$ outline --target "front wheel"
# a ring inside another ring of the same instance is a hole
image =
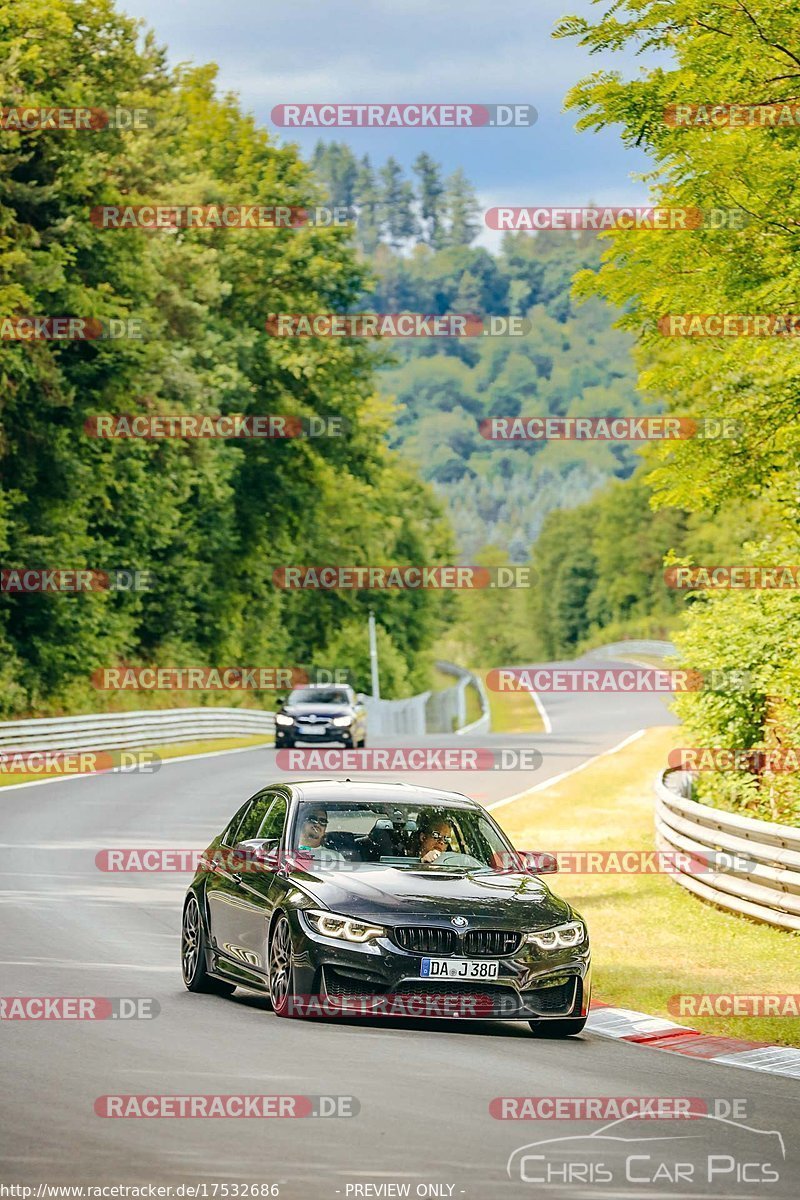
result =
[[[581,1033],[585,1026],[587,1017],[553,1020],[532,1020],[528,1022],[533,1034],[544,1038],[560,1038],[575,1035]]]
[[[282,913],[274,927],[270,941],[269,960],[269,991],[274,1013],[280,1017],[291,1017],[296,1016],[292,1002],[294,991],[294,970],[292,956],[291,933],[288,919]]]
[[[206,954],[205,937],[197,898],[192,893],[184,906],[181,941],[181,961],[183,981],[187,989],[191,992],[227,996],[234,992],[236,986],[210,976],[206,966]]]

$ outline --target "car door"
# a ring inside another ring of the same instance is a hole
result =
[[[224,837],[224,842],[211,857],[211,867],[206,887],[211,939],[215,948],[226,960],[226,967],[231,970],[236,964],[263,971],[263,955],[256,955],[250,949],[249,943],[252,939],[252,905],[249,900],[250,892],[243,891],[243,881],[253,868],[253,862],[236,854],[236,846],[257,836],[276,799],[276,788],[266,788],[252,797],[241,820],[232,822]]]
[[[239,885],[240,901],[242,905],[241,930],[248,961],[264,972],[267,968],[267,931],[277,896],[283,895],[285,888],[282,883],[286,876],[283,861],[284,832],[288,813],[288,796],[279,790],[254,837],[263,843],[263,852],[277,852],[271,865],[252,860],[247,863],[247,869],[242,871]]]

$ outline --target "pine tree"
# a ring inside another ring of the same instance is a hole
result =
[[[394,158],[390,157],[380,170],[381,188],[381,230],[390,246],[395,249],[399,248],[404,241],[414,237],[418,229],[413,210],[414,195],[412,185],[403,178],[402,168]]]
[[[470,245],[480,230],[478,202],[473,189],[462,169],[458,168],[445,182],[445,202],[447,218],[447,230],[444,243],[451,246],[460,245]]]
[[[355,184],[355,201],[358,208],[358,228],[357,241],[366,254],[371,254],[377,247],[380,240],[380,194],[373,169],[368,155],[364,155],[359,164]]]
[[[423,151],[415,161],[412,168],[419,180],[417,199],[419,212],[421,236],[423,241],[435,249],[442,245],[443,231],[443,209],[442,198],[444,193],[439,164]]]

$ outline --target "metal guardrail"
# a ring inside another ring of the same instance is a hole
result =
[[[370,695],[359,695],[367,710],[367,737],[400,735],[407,736],[424,736],[426,729],[426,702],[431,693],[426,692],[404,699],[396,700],[376,699]]]
[[[445,661],[437,661],[436,666],[441,671],[455,676],[457,681],[452,687],[436,691],[427,691],[402,700],[376,700],[367,694],[359,696],[367,708],[368,734],[383,736],[423,736],[427,734],[448,733],[489,732],[490,724],[488,699],[481,680],[466,669]],[[467,686],[475,686],[479,696],[481,715],[476,721],[466,724],[466,690]]]
[[[690,800],[687,795],[691,780],[688,773],[673,770],[658,774],[655,785],[656,797],[655,817],[657,846],[661,850],[672,850],[699,857],[714,853],[722,857],[725,869],[704,871],[678,870],[672,878],[699,897],[731,911],[789,930],[800,930],[800,829],[730,813]]]
[[[275,731],[274,713],[234,708],[203,707],[80,715],[71,717],[43,718],[0,723],[0,752],[12,749],[69,750],[120,748],[241,736],[267,735]]]
[[[458,679],[455,687],[432,695],[450,698],[455,692],[455,722],[451,721],[447,731],[454,731],[460,735],[468,733],[488,733],[491,726],[489,704],[485,688],[480,678],[468,670],[450,662],[440,660],[436,662],[437,668],[444,673],[453,675]],[[481,714],[474,722],[466,723],[467,708],[466,691],[470,686],[475,688],[478,696]],[[430,726],[428,732],[439,732]]]
[[[652,657],[663,658],[677,654],[677,649],[671,641],[649,640],[638,640],[632,639],[602,646],[586,652],[586,657],[613,658],[622,655],[631,655],[642,654]]]
[[[274,713],[235,708],[198,707],[32,719],[0,723],[0,752],[13,749],[66,750],[121,748],[240,736],[270,735],[275,731]],[[426,692],[401,700],[375,700],[370,696],[360,696],[367,708],[368,734],[418,736],[438,732],[489,731],[488,703],[481,681],[469,672],[453,664],[441,662],[436,665],[443,671],[458,676],[455,685],[440,692]],[[482,716],[472,724],[466,725],[466,687],[475,686],[481,699]]]

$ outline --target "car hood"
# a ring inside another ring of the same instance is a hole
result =
[[[572,911],[566,902],[553,894],[541,880],[523,873],[464,873],[402,869],[390,867],[366,868],[362,866],[352,870],[294,872],[293,879],[314,902],[335,912],[378,920],[390,925],[413,923],[418,919],[448,919],[456,914],[479,919],[486,926],[533,929],[544,928],[572,918]]]

